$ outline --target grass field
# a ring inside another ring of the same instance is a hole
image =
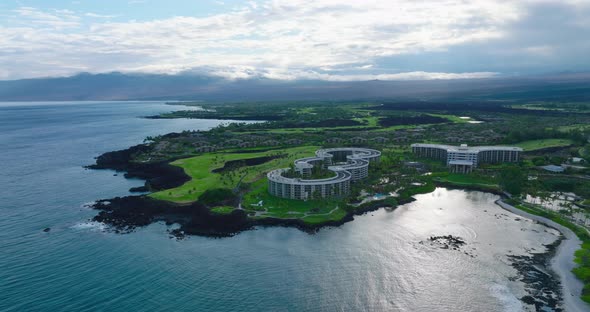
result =
[[[497,183],[494,179],[490,177],[486,177],[473,174],[457,174],[451,173],[446,176],[436,177],[437,181],[449,183],[459,186],[469,186],[467,185],[482,187],[488,189],[499,189],[499,185]]]
[[[572,140],[566,139],[543,139],[539,140],[535,140],[525,141],[514,144],[514,145],[522,148],[526,151],[531,151],[545,148],[554,147],[567,146],[573,144]]]
[[[435,117],[439,117],[447,119],[452,122],[455,123],[468,123],[470,119],[463,119],[458,116],[454,115],[442,114],[437,114],[431,113],[427,115],[430,115]]]
[[[229,214],[235,210],[235,208],[234,207],[226,206],[218,206],[220,207],[215,207],[211,209],[212,212],[223,215],[225,214]]]
[[[240,178],[244,177],[243,182],[250,183],[265,177],[265,174],[269,171],[277,168],[286,167],[296,159],[312,155],[318,147],[314,146],[302,146],[304,147],[285,148],[287,149],[252,153],[212,153],[179,160],[170,163],[183,168],[186,174],[192,178],[190,181],[176,188],[164,190],[149,195],[155,199],[171,201],[178,203],[189,203],[197,200],[200,195],[208,189],[217,188],[232,188],[236,186]],[[251,166],[240,168],[226,174],[213,173],[212,170],[223,167],[227,161],[254,158],[272,155],[278,153],[286,153],[287,157],[272,160],[261,165]]]
[[[590,129],[590,125],[586,124],[573,124],[575,125],[561,126],[557,128],[557,129],[562,132],[567,132],[573,130],[586,130]]]
[[[346,215],[346,211],[339,207],[344,207],[344,202],[336,200],[311,200],[305,201],[280,198],[272,196],[268,192],[268,182],[265,177],[256,182],[252,186],[252,190],[243,196],[242,207],[246,210],[252,212],[257,211],[259,214],[258,218],[272,217],[286,219],[301,219],[305,222],[312,224],[325,222],[331,220],[340,220]],[[257,205],[262,202],[262,205]]]

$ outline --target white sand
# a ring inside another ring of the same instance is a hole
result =
[[[569,229],[546,218],[530,214],[514,207],[500,200],[495,202],[501,207],[513,213],[547,225],[556,229],[562,233],[565,238],[558,247],[555,255],[551,262],[551,268],[560,278],[563,293],[564,305],[564,310],[570,312],[577,312],[590,311],[590,305],[581,300],[580,297],[583,287],[583,283],[575,277],[571,270],[577,266],[574,260],[574,252],[579,249],[582,243],[580,239]]]

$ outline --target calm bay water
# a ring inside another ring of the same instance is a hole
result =
[[[87,222],[95,213],[82,205],[97,199],[126,195],[129,187],[141,185],[142,181],[127,180],[108,171],[85,170],[82,166],[90,164],[101,153],[140,143],[145,136],[192,129],[207,129],[220,123],[214,120],[150,120],[137,117],[175,110],[159,102],[0,103],[0,311],[364,311],[518,311],[526,308],[516,299],[524,295],[523,284],[509,280],[516,274],[507,261],[506,254],[525,254],[528,247],[540,251],[556,238],[557,233],[525,219],[519,220],[493,204],[496,196],[479,192],[439,189],[393,211],[378,210],[337,228],[324,229],[314,236],[287,228],[262,228],[225,239],[194,237],[179,241],[168,238],[164,224],[156,224],[127,235],[118,235],[103,230],[100,224]],[[445,250],[422,242],[430,235],[457,235],[468,241],[463,251]],[[49,234],[41,231],[47,227],[51,228]]]

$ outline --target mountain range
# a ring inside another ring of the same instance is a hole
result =
[[[289,81],[260,78],[230,80],[218,77],[185,73],[173,75],[155,74],[132,74],[113,72],[114,73],[96,74],[84,73],[69,77],[25,79],[8,81],[0,81],[0,101],[134,100],[183,100],[228,101],[327,100],[373,100],[390,99],[434,100],[441,99],[482,100],[573,101],[590,101],[590,73],[562,73],[531,76],[518,76],[477,79],[392,81],[379,80],[336,82],[332,81],[310,80]]]

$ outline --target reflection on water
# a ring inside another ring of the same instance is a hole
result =
[[[537,205],[545,209],[551,210],[565,215],[574,222],[586,226],[590,226],[589,214],[583,209],[576,205],[576,201],[580,200],[580,197],[573,193],[563,192],[552,192],[543,197],[539,196],[533,196],[528,194],[524,197],[524,201],[531,204]]]
[[[262,228],[225,239],[193,237],[180,241],[168,239],[165,224],[156,224],[127,235],[119,235],[103,230],[102,225],[86,221],[96,214],[82,205],[97,199],[125,195],[130,187],[141,185],[141,180],[127,180],[108,171],[83,170],[82,166],[90,163],[101,153],[139,143],[146,136],[187,129],[207,129],[220,123],[212,120],[152,120],[135,118],[176,109],[159,103],[114,103],[58,104],[0,106],[0,162],[2,166],[0,197],[0,311],[155,311],[159,310],[248,311],[513,311],[525,307],[518,299],[524,295],[523,285],[511,279],[516,273],[507,260],[506,254],[525,254],[529,248],[539,252],[557,237],[555,232],[531,221],[509,214],[494,204],[495,195],[438,188],[435,192],[416,196],[416,201],[391,211],[380,210],[360,216],[340,227],[324,229],[313,236],[291,228]],[[428,243],[429,236],[456,235],[467,242],[459,250],[445,249]]]

